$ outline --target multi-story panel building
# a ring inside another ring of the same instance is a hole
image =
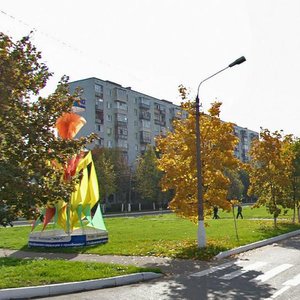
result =
[[[235,156],[241,160],[243,162],[249,162],[250,159],[249,154],[251,143],[254,139],[258,139],[259,138],[259,134],[257,132],[235,125],[234,129],[234,133],[239,139],[239,143],[235,149]]]
[[[168,101],[155,98],[133,90],[129,87],[125,88],[116,83],[95,78],[89,78],[76,81],[70,83],[70,92],[73,93],[79,86],[83,91],[80,105],[86,109],[80,113],[87,121],[87,123],[80,132],[80,136],[84,136],[94,132],[98,134],[100,139],[96,141],[96,145],[111,148],[118,147],[131,165],[138,156],[145,151],[148,145],[154,145],[155,142],[154,137],[160,135],[165,135],[167,131],[172,130],[172,121],[176,118],[186,118],[187,113],[178,106]]]
[[[188,114],[178,106],[168,101],[155,98],[133,90],[129,87],[124,88],[119,84],[110,81],[106,81],[92,77],[76,81],[70,83],[70,93],[74,92],[76,88],[80,87],[83,91],[81,101],[81,105],[85,110],[80,113],[88,122],[79,132],[80,136],[84,136],[94,132],[98,134],[99,138],[94,145],[102,147],[114,148],[118,147],[131,165],[139,155],[145,151],[148,145],[154,145],[156,136],[165,134],[172,129],[172,121],[176,118],[186,118]],[[240,141],[239,145],[235,148],[235,154],[241,161],[246,162],[250,159],[248,153],[252,139],[258,137],[258,133],[235,125],[235,135],[239,137]]]

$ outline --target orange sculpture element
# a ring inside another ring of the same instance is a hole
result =
[[[59,135],[62,139],[73,139],[82,127],[83,126],[85,125],[86,121],[83,117],[74,113],[64,113],[62,116],[57,119],[56,125]]]
[[[46,212],[44,216],[43,225],[43,231],[47,225],[51,220],[54,217],[55,213],[55,207],[47,207],[46,210]]]

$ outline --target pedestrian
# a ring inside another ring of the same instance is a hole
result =
[[[243,219],[242,211],[242,207],[240,203],[237,208],[237,219],[238,219],[240,215],[241,219]]]
[[[219,219],[220,217],[218,215],[218,208],[219,207],[215,206],[213,208],[213,219]]]

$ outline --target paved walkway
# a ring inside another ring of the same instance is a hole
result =
[[[0,257],[29,258],[63,259],[73,261],[83,261],[96,262],[113,263],[127,265],[131,265],[143,267],[156,267],[160,268],[162,272],[166,275],[172,276],[173,275],[188,274],[192,272],[196,272],[213,266],[220,262],[208,262],[196,260],[186,260],[166,258],[162,257],[138,256],[129,256],[107,255],[85,254],[67,253],[45,252],[39,252],[15,250],[4,249],[0,249]]]

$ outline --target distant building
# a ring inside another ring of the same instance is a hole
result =
[[[172,121],[177,118],[178,119],[187,117],[187,113],[178,106],[168,101],[155,98],[133,90],[129,87],[123,87],[119,84],[110,81],[105,81],[94,77],[70,82],[70,92],[73,93],[78,86],[83,89],[80,106],[85,109],[81,114],[87,121],[87,123],[78,134],[84,136],[94,132],[98,134],[100,139],[96,141],[95,146],[111,148],[119,148],[129,164],[133,163],[139,155],[143,153],[146,149],[147,145],[154,145],[154,138],[159,135],[165,135],[168,131],[172,130]],[[249,160],[248,152],[252,138],[258,137],[258,133],[235,125],[235,134],[240,138],[240,142],[235,151],[235,155],[241,160],[245,162]]]
[[[238,137],[240,141],[236,148],[234,152],[236,157],[240,159],[243,162],[249,162],[250,159],[249,154],[251,143],[254,139],[258,139],[259,137],[259,133],[239,126],[235,126],[234,129],[234,134]]]

